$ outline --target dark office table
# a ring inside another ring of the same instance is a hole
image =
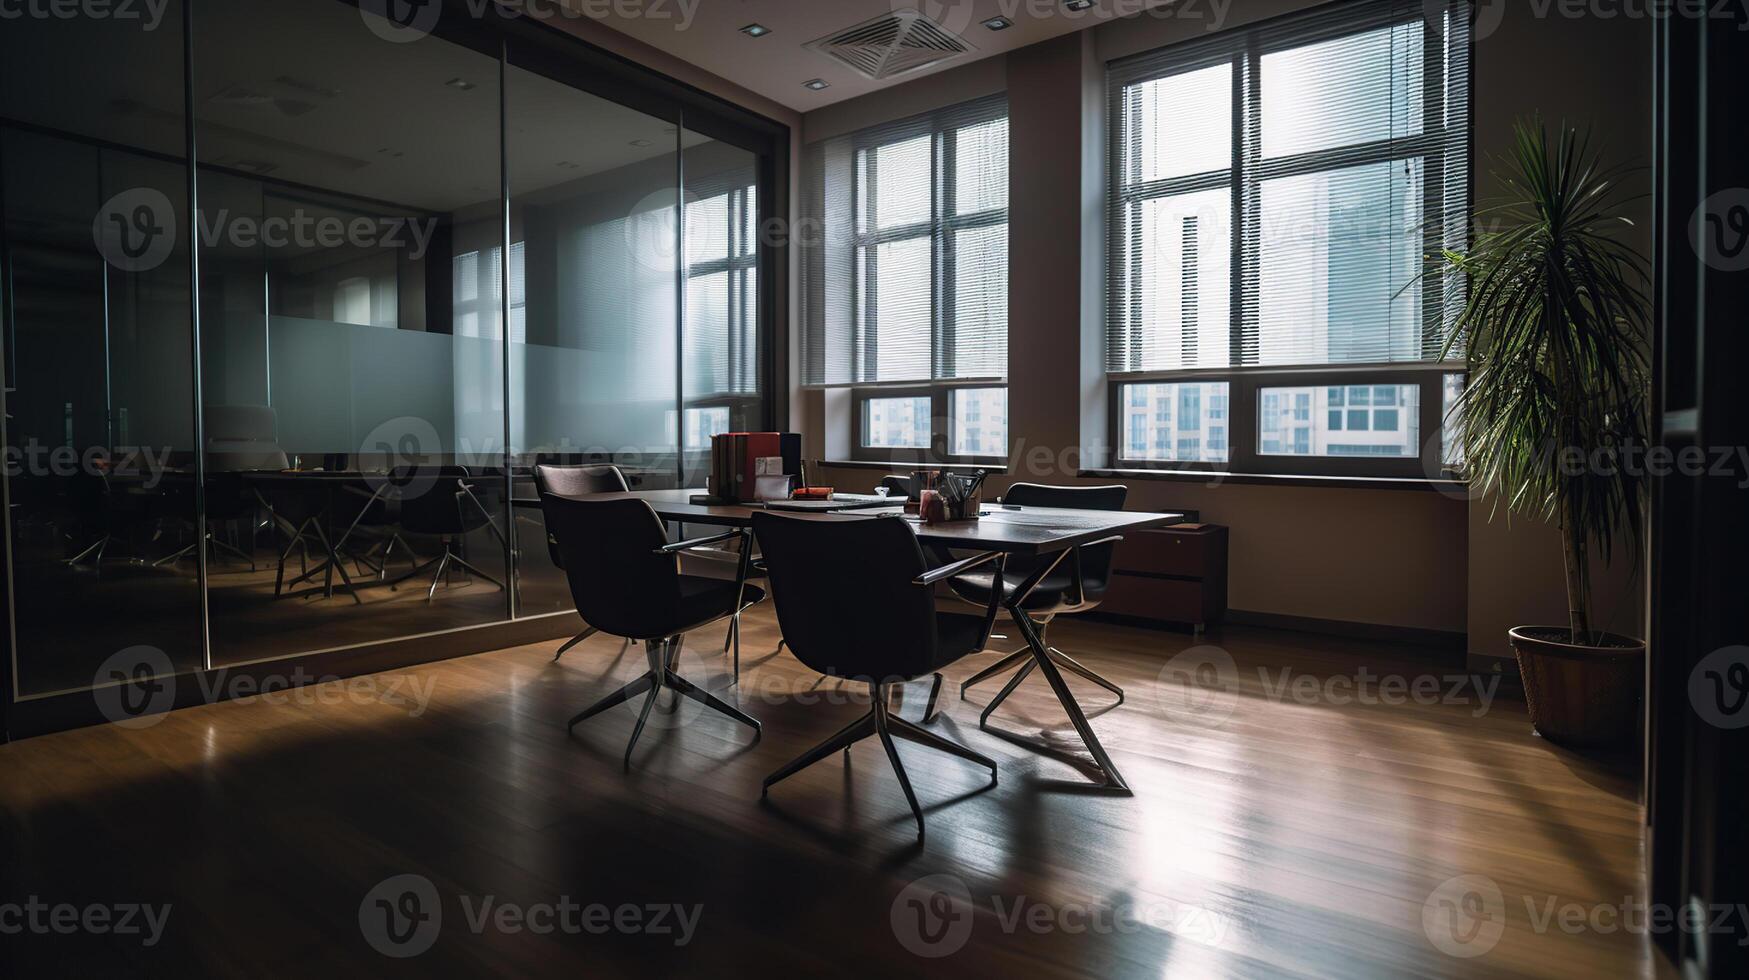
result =
[[[1129,532],[1181,523],[1182,514],[1035,508],[1006,508],[996,504],[985,504],[981,519],[924,525],[913,515],[906,516],[921,543],[972,551],[996,551],[1011,555],[1043,558],[1029,577],[1002,601],[1032,653],[1037,669],[1046,679],[1105,778],[1105,787],[1130,792],[1053,661],[1035,626],[1021,608],[1026,596],[1076,547],[1105,541]],[[757,505],[705,505],[690,502],[698,490],[644,490],[601,497],[644,499],[666,521],[750,528]],[[777,512],[807,520],[838,521],[904,514],[900,506],[826,514]],[[1039,743],[1015,739],[1030,747],[1041,750]]]

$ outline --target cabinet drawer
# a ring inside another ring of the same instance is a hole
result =
[[[1141,572],[1159,575],[1174,575],[1200,579],[1209,572],[1209,551],[1217,535],[1209,533],[1145,530],[1128,534],[1115,548],[1114,568],[1119,571]]]
[[[1202,583],[1148,577],[1118,573],[1113,576],[1098,611],[1112,614],[1163,621],[1194,624],[1205,622],[1205,592]]]

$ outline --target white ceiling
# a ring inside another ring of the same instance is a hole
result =
[[[610,5],[592,0],[563,0],[614,29],[795,110],[804,112],[1079,30],[1174,0],[1097,0],[1093,8],[1080,12],[1067,11],[1058,0],[624,0]],[[975,51],[930,67],[882,81],[870,80],[828,57],[804,47],[808,43],[886,13],[905,8],[918,10],[970,43]],[[999,15],[1008,17],[1015,25],[1003,31],[988,31],[981,22]],[[773,29],[770,35],[752,39],[738,30],[751,22]],[[803,88],[803,81],[821,77],[832,87],[819,92]]]

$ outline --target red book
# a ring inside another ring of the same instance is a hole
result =
[[[781,434],[774,432],[736,433],[741,454],[736,463],[734,495],[739,500],[753,500],[756,481],[758,458],[782,455]]]

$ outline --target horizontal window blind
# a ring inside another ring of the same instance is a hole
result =
[[[1107,367],[1113,373],[1263,366],[1394,363],[1434,360],[1463,303],[1462,282],[1442,270],[1440,250],[1465,246],[1469,213],[1470,3],[1466,0],[1368,0],[1344,4],[1116,62],[1108,70],[1110,145]]]
[[[794,237],[803,253],[803,383],[812,386],[915,383],[954,379],[1004,379],[1007,366],[1007,290],[1008,140],[1006,96],[996,96],[811,144],[805,149],[802,224]]]

